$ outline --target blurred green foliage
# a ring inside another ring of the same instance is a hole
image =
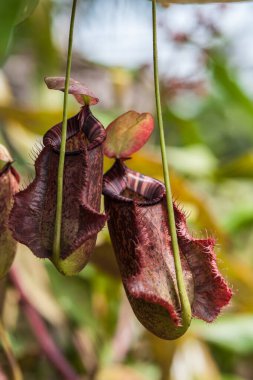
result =
[[[163,112],[172,176],[173,195],[186,211],[191,229],[198,235],[207,233],[215,236],[218,242],[217,251],[219,267],[234,289],[234,296],[231,305],[215,323],[210,326],[196,320],[187,334],[180,341],[168,342],[162,341],[145,331],[136,320],[125,298],[113,252],[106,228],[100,235],[91,263],[80,275],[70,278],[61,277],[50,264],[37,260],[20,245],[16,266],[20,273],[25,273],[23,281],[28,281],[27,292],[33,305],[46,322],[49,331],[68,360],[83,379],[106,380],[125,380],[252,380],[253,332],[253,258],[252,254],[253,236],[253,212],[252,195],[253,163],[253,100],[241,87],[236,67],[231,68],[229,53],[224,47],[227,43],[220,34],[220,44],[218,48],[213,43],[213,36],[201,47],[205,54],[203,66],[206,76],[205,90],[196,94],[186,89],[172,94],[168,88],[168,82],[164,77],[161,82],[163,97]],[[53,39],[52,17],[56,17],[56,10],[67,5],[42,0],[30,18],[16,26],[17,22],[24,20],[34,9],[39,1],[0,1],[0,53],[2,65],[0,108],[0,142],[9,148],[25,184],[33,174],[32,159],[28,157],[32,147],[51,126],[61,120],[62,94],[52,94],[43,87],[43,76],[64,71],[65,58],[64,53]],[[134,94],[145,80],[152,87],[152,72],[148,68],[124,69],[117,71],[117,81],[111,69],[83,58],[75,51],[72,75],[86,79],[93,78],[95,87],[106,87],[110,78],[110,97],[117,100],[109,104],[101,102],[100,108],[94,110],[95,115],[106,125],[125,110],[125,97],[130,87]],[[3,317],[10,334],[14,350],[26,380],[59,378],[57,372],[50,362],[43,356],[19,305],[17,293],[8,282]],[[157,130],[150,144],[129,161],[129,166],[145,174],[161,179],[162,173]],[[9,375],[4,353],[0,351],[0,367]],[[68,114],[73,115],[78,108],[73,101]],[[107,158],[104,165],[106,171],[113,162]],[[29,67],[28,71],[23,70],[24,79],[19,71],[21,66]],[[142,110],[154,112],[154,105]],[[140,96],[149,96],[145,89]]]
[[[0,62],[2,62],[11,41],[13,31],[16,25],[21,22],[25,20],[34,10],[38,4],[39,0],[15,0],[3,1],[0,2],[0,13],[1,17],[0,30],[1,39],[0,37]]]

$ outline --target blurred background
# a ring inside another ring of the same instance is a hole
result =
[[[15,356],[26,380],[58,378],[96,380],[253,380],[253,374],[253,187],[253,3],[232,4],[178,5],[158,9],[160,71],[164,121],[174,196],[187,212],[190,228],[194,235],[201,236],[212,235],[218,240],[216,250],[220,270],[233,288],[234,296],[230,305],[212,325],[195,320],[185,336],[174,342],[162,341],[146,331],[136,319],[128,304],[122,288],[107,229],[100,233],[92,261],[77,277],[65,278],[58,274],[51,264],[36,259],[26,247],[20,245],[14,265],[19,285],[7,280],[5,298],[2,291],[1,306],[3,320],[8,331]],[[15,167],[21,173],[23,187],[34,177],[33,156],[45,132],[62,118],[63,94],[47,89],[43,80],[44,76],[65,75],[66,54],[71,0],[0,0],[0,142],[8,148],[15,160]],[[155,114],[152,55],[151,2],[146,0],[79,0],[75,31],[72,77],[87,85],[101,101],[92,111],[105,127],[118,115],[131,109]],[[149,143],[138,153],[134,154],[129,166],[147,175],[162,179],[162,170],[159,149],[159,136],[156,128]],[[77,377],[60,375],[52,359],[56,345]],[[4,352],[0,350],[1,379],[11,379],[10,368]],[[70,98],[69,116],[78,111],[78,104]],[[41,340],[41,335],[54,341],[54,348]],[[105,159],[105,171],[111,166],[113,161]],[[36,326],[43,334],[36,337]],[[53,353],[46,355],[49,346]],[[35,318],[29,310],[35,310]]]

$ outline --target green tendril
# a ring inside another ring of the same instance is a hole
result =
[[[178,337],[184,334],[187,330],[191,322],[191,306],[188,297],[184,281],[181,263],[178,243],[174,213],[172,196],[168,163],[166,151],[165,139],[161,104],[159,82],[158,56],[157,37],[156,3],[156,0],[152,0],[152,9],[153,31],[153,60],[154,72],[155,94],[157,112],[157,116],[160,135],[160,142],[162,159],[164,180],[166,189],[166,197],[169,227],[171,235],[171,242],[174,259],[176,275],[177,284],[181,306],[181,326],[177,327],[178,333]]]
[[[63,114],[62,131],[60,152],[59,157],[59,161],[57,183],[57,198],[56,209],[55,226],[53,248],[53,257],[52,259],[56,267],[61,271],[61,238],[62,217],[63,195],[64,170],[65,154],[66,147],[67,127],[67,119],[68,97],[68,93],[70,77],[72,58],[73,33],[74,29],[74,25],[76,9],[77,0],[73,0],[71,17],[70,24],[69,34],[68,49],[67,61],[65,83],[65,87],[63,107]]]

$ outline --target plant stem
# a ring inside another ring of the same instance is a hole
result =
[[[21,371],[16,360],[10,343],[9,338],[7,334],[3,324],[1,320],[0,321],[0,337],[1,343],[9,363],[11,368],[13,380],[22,380],[23,378]]]
[[[186,289],[184,281],[180,257],[177,235],[174,212],[172,195],[170,181],[168,162],[167,158],[165,140],[160,93],[159,79],[158,58],[157,35],[156,4],[156,0],[152,0],[153,37],[153,57],[154,73],[155,93],[158,123],[160,135],[160,142],[162,159],[164,180],[166,189],[166,198],[168,214],[169,227],[171,235],[171,242],[174,259],[177,283],[181,307],[181,316],[182,324],[179,328],[181,335],[188,329],[191,321],[191,308]]]
[[[64,171],[65,153],[66,148],[67,126],[67,119],[68,97],[68,93],[70,76],[72,59],[72,51],[73,37],[74,25],[76,9],[77,0],[73,0],[71,17],[69,33],[68,50],[66,71],[65,84],[64,98],[63,107],[63,113],[62,132],[61,143],[59,159],[58,174],[57,183],[57,198],[56,209],[55,226],[55,230],[53,246],[53,262],[57,265],[60,260],[61,248],[61,238],[62,216],[63,194]]]

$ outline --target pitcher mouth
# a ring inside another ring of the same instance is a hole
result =
[[[165,186],[159,181],[149,177],[141,174],[130,169],[124,164],[122,160],[116,160],[116,161],[112,168],[104,175],[103,188],[103,194],[117,201],[125,202],[130,203],[134,203],[140,206],[144,206],[153,205],[160,202],[165,195]]]
[[[106,137],[106,133],[102,125],[93,115],[90,110],[88,106],[84,106],[79,113],[74,116],[67,121],[67,136],[66,143],[68,146],[68,142],[78,134],[80,134],[80,149],[78,145],[78,147],[71,150],[66,146],[66,155],[76,155],[84,149],[91,150],[101,145],[104,141]],[[61,141],[62,137],[62,123],[59,123],[53,127],[44,135],[43,142],[44,146],[51,146],[56,153],[60,152]]]

